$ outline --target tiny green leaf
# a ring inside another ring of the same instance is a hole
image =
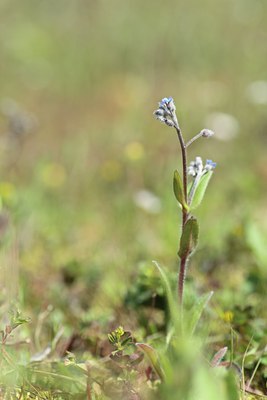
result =
[[[184,227],[180,241],[180,248],[178,254],[180,258],[185,258],[192,254],[196,247],[198,242],[199,228],[197,220],[195,217],[191,216],[186,222]]]
[[[11,332],[19,326],[23,324],[29,323],[32,320],[28,317],[24,317],[22,316],[20,311],[18,310],[11,310],[10,313],[11,317],[10,318],[10,324]]]
[[[181,204],[182,208],[186,209],[187,210],[189,209],[187,203],[186,205],[184,194],[182,181],[179,173],[176,169],[174,172],[173,184],[173,188],[175,196],[178,202]]]
[[[211,177],[213,173],[213,171],[210,171],[203,175],[198,184],[193,195],[192,201],[190,205],[190,209],[192,210],[197,208],[200,204],[202,201],[204,196]]]
[[[110,342],[111,343],[113,344],[116,343],[116,338],[112,333],[107,335]]]
[[[152,347],[150,345],[143,343],[136,343],[136,346],[143,351],[148,358],[151,363],[152,366],[156,372],[159,376],[162,381],[164,381],[165,375],[161,365],[157,351]]]

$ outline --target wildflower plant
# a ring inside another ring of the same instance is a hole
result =
[[[176,107],[173,98],[168,98],[163,98],[159,103],[158,109],[154,111],[154,115],[157,119],[176,131],[181,150],[182,162],[182,171],[181,175],[177,170],[174,171],[173,186],[174,193],[181,209],[182,217],[182,226],[178,252],[180,260],[180,266],[178,274],[178,296],[181,308],[183,304],[184,287],[187,267],[189,259],[195,250],[198,242],[199,230],[199,226],[196,217],[192,215],[192,211],[196,209],[200,204],[203,198],[211,177],[217,164],[211,160],[206,160],[205,165],[200,155],[188,164],[187,150],[191,144],[201,137],[208,138],[214,135],[214,132],[208,129],[203,129],[196,135],[187,142],[184,139],[178,120],[176,113]]]
[[[211,138],[215,133],[208,129],[203,129],[188,141],[184,139],[176,113],[176,105],[171,97],[161,99],[158,108],[153,114],[157,119],[169,127],[175,130],[180,145],[182,166],[181,172],[175,169],[173,179],[173,191],[180,208],[182,221],[178,247],[179,267],[177,279],[177,296],[173,295],[170,282],[163,268],[156,261],[154,263],[159,272],[169,308],[170,323],[168,329],[165,346],[156,349],[139,343],[137,345],[143,352],[152,365],[163,384],[159,389],[164,398],[176,398],[177,390],[183,394],[183,398],[192,400],[197,398],[214,399],[217,395],[217,384],[225,385],[227,396],[221,395],[220,399],[225,400],[230,393],[233,400],[238,399],[234,378],[231,374],[226,374],[222,380],[215,375],[210,367],[203,362],[203,349],[204,341],[201,332],[196,332],[199,321],[213,293],[212,291],[201,296],[196,300],[188,313],[184,314],[183,310],[184,288],[187,269],[189,260],[197,247],[199,234],[199,227],[197,219],[193,214],[194,210],[200,205],[204,197],[207,187],[217,164],[208,158],[205,163],[199,155],[193,161],[188,162],[188,149],[198,138]],[[203,379],[207,382],[213,382],[213,388],[210,390],[210,383],[201,387]],[[220,363],[226,351],[220,355]],[[177,314],[177,307],[181,310]],[[203,389],[202,396],[199,392]]]

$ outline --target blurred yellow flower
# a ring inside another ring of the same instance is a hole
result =
[[[144,156],[144,149],[143,145],[139,142],[137,141],[133,141],[135,142],[130,142],[130,143],[126,145],[125,150],[124,148],[125,156],[131,161],[137,161],[143,158]]]
[[[13,202],[16,198],[16,189],[14,185],[12,183],[8,182],[0,182],[0,193],[1,203],[2,201],[5,203],[9,204]]]
[[[225,311],[223,314],[222,319],[226,322],[231,323],[233,320],[234,316],[233,312],[228,310],[229,311]]]

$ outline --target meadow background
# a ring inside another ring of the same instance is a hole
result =
[[[159,289],[151,277],[148,293],[140,290],[140,275],[151,276],[151,260],[157,259],[172,274],[176,273],[180,215],[172,190],[172,173],[181,163],[175,132],[156,122],[152,115],[161,97],[174,97],[183,134],[188,139],[205,127],[215,130],[215,136],[208,140],[201,139],[190,148],[190,160],[199,155],[217,162],[217,167],[203,204],[197,212],[201,231],[199,247],[190,267],[188,289],[197,293],[214,290],[210,343],[230,345],[232,328],[236,333],[235,356],[239,363],[251,338],[253,351],[247,366],[248,374],[262,358],[255,383],[262,392],[266,391],[267,357],[263,355],[266,344],[267,222],[266,158],[267,104],[267,34],[266,25],[267,3],[261,0],[189,1],[108,1],[62,0],[30,1],[0,0],[0,86],[1,312],[3,325],[9,307],[15,300],[24,314],[32,319],[21,334],[33,338],[43,316],[46,312],[42,335],[29,346],[32,354],[43,349],[63,326],[66,340],[76,331],[88,338],[105,334],[121,324],[140,338],[155,334],[162,321],[161,313],[150,320],[140,305]]]

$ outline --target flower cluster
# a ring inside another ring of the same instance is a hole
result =
[[[154,116],[159,120],[164,123],[168,126],[173,127],[178,127],[178,123],[175,111],[176,111],[175,103],[174,102],[172,97],[168,97],[170,98],[164,98],[159,102],[159,106],[157,110],[155,111],[154,112]]]
[[[187,170],[188,175],[192,176],[194,178],[198,176],[202,176],[207,173],[207,172],[212,170],[216,167],[216,163],[211,160],[206,160],[206,163],[204,167],[203,166],[202,158],[198,156],[194,161],[190,162],[189,166]]]

